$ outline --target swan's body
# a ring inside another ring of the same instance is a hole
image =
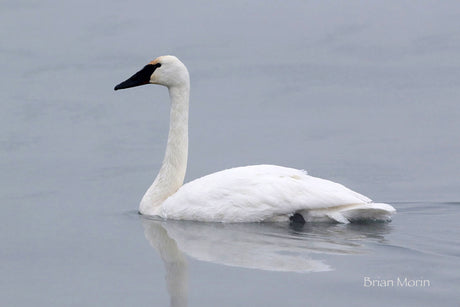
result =
[[[273,165],[256,165],[229,169],[211,174],[195,180],[184,185],[175,193],[166,199],[154,214],[165,218],[203,221],[244,222],[275,221],[286,221],[295,212],[300,213],[306,221],[325,221],[332,220],[345,223],[352,220],[364,218],[356,215],[356,210],[369,209],[372,213],[371,218],[378,219],[388,219],[391,206],[383,204],[373,204],[370,199],[347,188],[337,183],[307,175],[305,171]]]
[[[395,210],[391,205],[374,203],[368,198],[337,183],[307,175],[305,171],[273,165],[261,165],[241,167],[221,171],[195,180],[182,186],[186,171],[188,147],[188,113],[190,84],[188,71],[183,63],[173,56],[162,56],[151,62],[140,71],[124,82],[116,86],[115,90],[151,83],[168,86],[171,102],[170,127],[166,151],[162,166],[155,180],[142,199],[139,209],[140,213],[147,215],[156,215],[163,218],[219,222],[241,222],[282,221],[287,220],[296,213],[300,214],[305,221],[324,221],[331,220],[343,223],[363,219],[390,220]]]

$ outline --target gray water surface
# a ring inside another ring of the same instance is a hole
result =
[[[0,231],[0,305],[5,306],[184,306],[245,306],[418,305],[455,306],[460,300],[458,289],[460,285],[458,223],[460,216],[460,148],[458,135],[460,130],[460,5],[455,1],[385,1],[311,2],[303,1],[254,3],[245,1],[218,2],[86,1],[5,1],[0,2],[0,196],[2,221]],[[189,160],[186,181],[230,167],[267,163],[309,170],[309,174],[339,182],[379,202],[389,202],[399,211],[392,223],[355,225],[312,224],[299,228],[283,224],[228,225],[148,220],[136,214],[139,200],[156,175],[163,157],[169,118],[168,94],[165,88],[146,86],[114,93],[112,88],[159,55],[175,54],[188,66],[192,79]],[[365,277],[375,280],[429,280],[429,287],[365,287]]]

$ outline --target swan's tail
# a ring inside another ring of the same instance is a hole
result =
[[[307,222],[322,222],[331,221],[341,223],[377,221],[391,221],[392,215],[396,213],[395,208],[388,204],[382,203],[362,203],[364,204],[359,204],[312,210],[304,210],[299,212]]]

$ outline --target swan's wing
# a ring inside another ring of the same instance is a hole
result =
[[[342,208],[353,205],[371,203],[370,199],[339,184],[326,180],[310,176],[305,171],[289,168],[270,165],[257,165],[230,169],[211,174],[188,183],[183,186],[163,203],[161,214],[164,218],[206,221],[243,222],[254,222],[275,219],[282,216],[286,217],[297,211],[308,210],[318,211],[337,208]]]

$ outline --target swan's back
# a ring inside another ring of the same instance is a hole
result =
[[[229,169],[208,175],[186,184],[163,202],[160,215],[165,218],[204,221],[227,222],[245,222],[278,221],[286,220],[295,212],[301,213],[305,219],[310,221],[328,219],[343,222],[348,222],[347,216],[341,213],[348,211],[348,217],[358,218],[355,209],[359,209],[369,217],[374,218],[375,213],[379,213],[377,219],[389,219],[392,207],[385,204],[373,204],[370,199],[345,187],[340,184],[307,175],[306,171],[271,165],[257,165]],[[376,212],[369,215],[369,210]],[[373,205],[380,205],[375,209]],[[355,216],[350,213],[354,212]]]

